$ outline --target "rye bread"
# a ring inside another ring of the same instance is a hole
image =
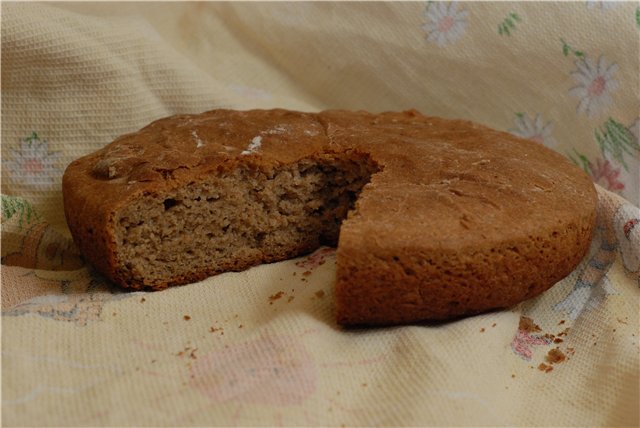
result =
[[[377,325],[448,319],[513,305],[538,295],[571,272],[588,251],[595,222],[596,192],[588,176],[562,156],[538,144],[467,121],[427,117],[415,111],[376,114],[335,110],[318,113],[302,113],[277,109],[244,111],[216,110],[196,115],[180,115],[158,120],[139,131],[121,137],[100,150],[72,162],[65,171],[63,185],[65,213],[71,233],[88,261],[123,288],[155,290],[200,280],[217,273],[244,270],[253,265],[282,260],[309,252],[321,245],[337,245],[336,318],[343,325]]]

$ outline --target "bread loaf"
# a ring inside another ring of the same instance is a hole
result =
[[[200,280],[217,273],[243,270],[257,264],[279,261],[309,252],[321,245],[337,245],[336,320],[342,325],[385,325],[426,320],[443,320],[510,306],[541,293],[571,272],[588,251],[595,221],[596,193],[589,177],[562,156],[538,144],[470,122],[423,116],[415,111],[375,114],[334,110],[317,113],[302,113],[277,109],[245,111],[216,110],[196,115],[178,115],[157,121],[69,164],[63,177],[64,210],[71,233],[87,260],[114,282],[126,288],[156,290]]]

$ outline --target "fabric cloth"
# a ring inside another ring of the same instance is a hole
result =
[[[204,425],[337,426],[621,425],[638,426],[640,243],[639,49],[640,11],[636,3],[587,3],[455,3],[421,2],[399,3],[2,3],[2,423],[7,426],[178,426]],[[333,311],[334,251],[327,247],[301,258],[213,277],[198,283],[154,293],[122,292],[85,264],[70,239],[62,211],[61,176],[68,162],[158,118],[177,113],[194,113],[221,107],[242,109],[280,107],[314,112],[329,107],[377,111],[415,108],[426,114],[473,120],[532,139],[568,156],[596,181],[599,195],[598,228],[588,255],[571,275],[540,296],[510,309],[444,323],[344,331],[335,324]]]

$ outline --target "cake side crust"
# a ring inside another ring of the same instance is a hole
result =
[[[595,227],[595,213],[585,211],[585,215],[567,224],[558,224],[556,228],[542,231],[536,236],[522,236],[500,242],[489,242],[483,247],[453,249],[404,247],[400,245],[380,245],[373,240],[367,243],[350,243],[348,239],[342,239],[337,251],[336,316],[339,324],[346,326],[399,324],[419,320],[444,320],[509,307],[540,294],[571,273],[588,252]]]

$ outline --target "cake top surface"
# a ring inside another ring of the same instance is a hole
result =
[[[408,247],[422,248],[426,245],[447,249],[504,239],[505,235],[532,236],[541,228],[549,229],[555,225],[564,224],[578,212],[595,210],[595,191],[589,177],[562,156],[534,142],[466,121],[428,117],[414,111],[375,114],[334,110],[317,113],[301,113],[277,109],[247,111],[215,110],[195,115],[178,115],[156,121],[137,132],[122,136],[101,150],[74,161],[65,172],[65,179],[75,187],[74,193],[91,203],[100,204],[112,211],[145,193],[162,193],[196,180],[214,171],[223,172],[244,163],[266,170],[305,158],[351,151],[366,153],[381,167],[358,199],[356,210],[345,225],[354,237],[371,246],[392,239]]]

